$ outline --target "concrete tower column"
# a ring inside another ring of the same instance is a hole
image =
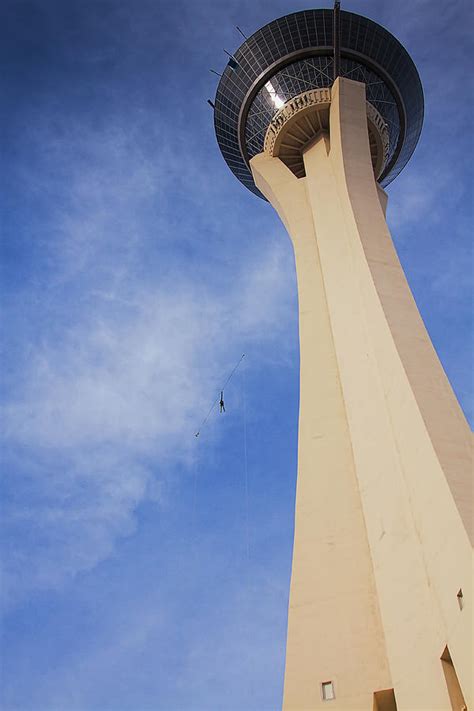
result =
[[[463,703],[472,706],[472,484],[469,429],[422,322],[395,251],[384,216],[386,196],[375,180],[368,138],[365,85],[339,77],[331,89],[329,135],[321,131],[303,153],[305,177],[297,178],[280,159],[263,152],[249,161],[255,184],[280,214],[294,246],[298,282],[301,356],[299,443],[294,552],[290,595],[284,709],[363,709],[446,710]],[[335,699],[325,700],[322,684],[328,682]]]

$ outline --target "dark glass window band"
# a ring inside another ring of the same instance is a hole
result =
[[[241,107],[238,124],[238,135],[239,149],[250,172],[249,163],[250,158],[245,138],[246,127],[248,114],[254,100],[261,88],[276,74],[285,68],[302,59],[314,57],[327,57],[332,60],[331,47],[322,47],[315,50],[311,48],[294,52],[273,65],[255,81],[247,94]],[[406,114],[402,99],[396,86],[381,67],[372,62],[368,62],[360,53],[341,49],[341,58],[356,61],[382,78],[393,96],[397,105],[400,125],[400,130],[397,145],[389,163],[380,177],[379,182],[382,182],[391,171],[397,160],[404,142],[406,131]]]

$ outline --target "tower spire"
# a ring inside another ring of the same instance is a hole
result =
[[[340,0],[335,0],[334,4],[333,15],[333,51],[334,55],[333,72],[333,76],[334,82],[340,74]]]

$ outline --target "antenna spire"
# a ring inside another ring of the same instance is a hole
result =
[[[334,52],[333,75],[334,82],[340,74],[340,0],[335,0],[334,4],[333,15],[333,48]]]

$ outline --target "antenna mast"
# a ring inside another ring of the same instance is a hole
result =
[[[333,43],[334,53],[333,76],[334,82],[340,74],[340,0],[335,0],[333,12]]]

